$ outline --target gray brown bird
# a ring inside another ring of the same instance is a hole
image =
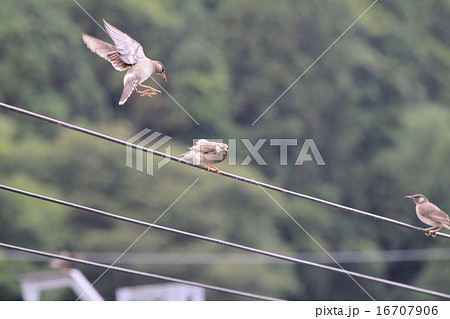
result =
[[[216,170],[216,175],[220,174],[220,170],[214,166],[208,165],[219,163],[225,160],[228,154],[228,145],[224,143],[214,142],[208,141],[204,139],[201,139],[196,142],[196,145],[189,147],[189,151],[183,154],[179,155],[182,159],[188,160],[192,160],[196,164],[204,164],[208,168],[207,171],[209,171],[211,167]]]
[[[68,272],[70,268],[70,262],[66,260],[53,258],[49,262],[49,264],[50,268],[57,269],[61,272],[64,273],[68,273]],[[59,253],[61,256],[74,258],[78,258],[79,256],[72,252],[66,251],[68,250],[64,250]]]
[[[127,100],[134,90],[142,96],[152,96],[162,92],[152,87],[141,83],[145,81],[154,73],[158,74],[167,82],[164,65],[161,62],[149,59],[145,55],[142,46],[128,35],[103,20],[106,31],[113,41],[114,45],[108,43],[93,37],[86,34],[82,35],[83,40],[90,50],[111,63],[116,70],[121,71],[129,69],[124,78],[124,88],[121,97],[119,101],[119,105],[123,105]],[[145,88],[145,91],[137,90],[138,85]]]
[[[418,218],[424,223],[432,227],[426,228],[427,232],[425,234],[428,236],[436,237],[436,233],[444,227],[450,230],[450,221],[449,216],[438,207],[430,202],[424,195],[420,194],[405,196],[405,198],[412,199],[415,203],[416,207],[415,207]],[[437,227],[439,229],[433,229]]]

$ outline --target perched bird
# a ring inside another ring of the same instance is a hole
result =
[[[69,269],[70,263],[69,261],[61,259],[59,259],[53,258],[55,259],[51,259],[49,263],[50,268],[57,269],[61,272],[63,273],[67,273]],[[64,250],[60,252],[60,256],[76,258],[77,257],[74,253]]]
[[[108,43],[83,33],[82,37],[84,42],[90,50],[111,63],[116,70],[121,71],[129,69],[124,78],[124,88],[118,105],[123,105],[127,100],[134,90],[142,96],[151,96],[162,92],[152,87],[141,84],[146,80],[154,73],[158,74],[167,82],[164,65],[161,62],[149,59],[145,55],[142,46],[128,35],[103,20],[106,31],[113,41],[114,45]],[[146,89],[145,91],[137,90],[138,85]]]
[[[429,201],[424,195],[420,194],[405,196],[405,198],[411,199],[415,202],[416,206],[416,213],[419,219],[424,223],[428,225],[433,226],[426,229],[427,231],[426,235],[428,236],[431,234],[432,237],[436,237],[436,233],[444,227],[450,230],[450,220],[448,215],[435,205],[429,202]],[[437,227],[439,229],[433,229]]]
[[[189,147],[189,151],[183,154],[179,155],[182,159],[188,160],[192,160],[195,164],[204,164],[208,168],[207,171],[209,171],[211,167],[216,170],[216,175],[220,174],[220,170],[215,167],[207,164],[213,164],[221,162],[225,160],[228,154],[228,145],[224,143],[215,142],[211,142],[204,139],[201,139],[197,141],[196,145]]]

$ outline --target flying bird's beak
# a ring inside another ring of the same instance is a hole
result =
[[[167,83],[167,79],[165,73],[161,73],[159,74]]]

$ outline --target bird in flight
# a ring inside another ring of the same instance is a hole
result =
[[[148,85],[143,85],[142,82],[146,81],[151,75],[155,73],[159,75],[167,82],[164,65],[159,61],[150,59],[145,56],[142,45],[133,39],[127,34],[116,28],[104,20],[103,20],[107,34],[110,36],[114,43],[114,45],[108,43],[83,33],[82,38],[84,42],[90,50],[111,63],[116,70],[121,71],[128,70],[124,78],[124,88],[121,97],[119,101],[119,105],[123,105],[134,90],[142,96],[152,96],[162,92]],[[139,86],[146,89],[143,91],[138,89]]]
[[[450,230],[450,221],[449,216],[438,207],[430,202],[424,195],[420,194],[410,195],[404,197],[411,199],[415,202],[416,207],[415,207],[418,218],[424,223],[432,227],[426,228],[427,232],[425,234],[428,236],[436,237],[436,233],[444,227]]]
[[[196,142],[196,145],[189,147],[189,151],[183,154],[179,155],[182,159],[188,160],[192,160],[196,164],[204,164],[207,168],[208,172],[211,168],[215,170],[216,175],[220,174],[220,170],[214,166],[208,165],[219,163],[225,160],[228,154],[228,144],[223,143],[208,141],[205,139],[201,139]]]

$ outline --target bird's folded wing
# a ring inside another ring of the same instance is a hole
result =
[[[135,64],[140,61],[146,60],[147,58],[144,53],[142,46],[138,42],[133,39],[127,34],[114,27],[104,20],[103,20],[106,30],[108,34],[112,39],[119,54],[122,61],[126,63],[131,65]]]
[[[93,37],[83,33],[82,37],[84,42],[90,50],[111,63],[116,70],[121,71],[128,69],[131,65],[124,62],[120,57],[115,46],[99,39]]]
[[[441,210],[436,206],[435,205],[430,203],[430,204],[423,207],[422,209],[422,213],[429,218],[430,218],[438,222],[444,223],[448,223],[449,221],[449,217],[446,213]]]
[[[206,154],[215,153],[216,151],[217,144],[213,142],[206,142],[208,143],[203,143],[199,145],[196,145],[196,147],[198,147],[201,153]]]
[[[437,211],[431,215],[433,219],[442,223],[449,223],[449,218],[447,214],[440,210],[441,211]]]
[[[196,143],[196,145],[206,143],[211,143],[205,139],[199,139]]]

